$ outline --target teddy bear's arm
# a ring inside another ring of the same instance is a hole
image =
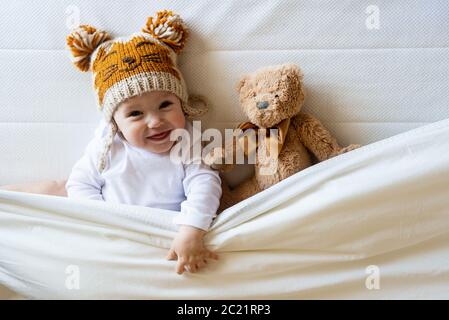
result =
[[[319,161],[324,161],[339,153],[342,149],[338,144],[336,140],[326,128],[322,124],[318,119],[308,114],[302,112],[292,119],[292,124],[296,131],[300,140],[309,151],[314,154]]]

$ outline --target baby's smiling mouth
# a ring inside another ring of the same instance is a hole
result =
[[[171,130],[167,130],[160,133],[151,135],[147,137],[147,139],[159,141],[160,140],[166,139],[165,138],[170,135]]]

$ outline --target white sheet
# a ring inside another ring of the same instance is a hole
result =
[[[23,295],[33,298],[138,298],[180,299],[281,298],[449,298],[449,197],[449,119],[372,144],[309,168],[222,213],[217,219],[207,237],[207,244],[219,253],[221,259],[200,273],[180,276],[174,272],[174,262],[163,260],[176,230],[170,221],[174,212],[91,201],[75,201],[64,198],[0,191],[0,282]],[[366,286],[370,265],[379,269],[379,289],[368,290]],[[79,290],[71,281],[75,270],[79,271]]]

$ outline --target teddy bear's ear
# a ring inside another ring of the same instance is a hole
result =
[[[289,75],[295,75],[298,79],[300,81],[304,80],[303,79],[303,73],[299,66],[295,64],[291,63],[292,64],[286,64],[282,66],[282,67],[284,74]]]
[[[237,84],[236,87],[237,92],[240,92],[242,88],[249,79],[250,78],[246,75],[242,77],[241,78]]]
[[[72,31],[73,32],[66,37],[67,45],[72,55],[72,61],[77,68],[82,71],[87,71],[90,69],[90,65],[91,55],[99,45],[106,41],[111,39],[110,35],[104,31],[97,31],[94,27],[87,25],[81,25]]]
[[[176,53],[180,53],[184,46],[188,37],[188,30],[183,21],[179,15],[173,13],[172,11],[165,10],[157,12],[157,16],[155,18],[149,17],[146,24],[146,28],[142,28],[142,32],[150,34],[153,37],[163,42],[173,49]]]

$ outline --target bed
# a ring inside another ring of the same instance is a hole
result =
[[[448,3],[440,1],[357,1],[246,1],[228,0],[210,5],[210,1],[128,2],[94,1],[48,1],[45,5],[20,0],[3,4],[1,13],[0,58],[2,69],[0,76],[0,185],[54,179],[64,179],[92,136],[100,118],[96,109],[90,75],[78,73],[70,63],[64,44],[70,28],[79,22],[102,28],[117,36],[139,31],[149,15],[165,7],[180,13],[191,29],[191,39],[179,62],[191,93],[205,94],[211,102],[211,112],[203,119],[202,128],[231,128],[245,119],[240,109],[234,86],[239,77],[262,66],[293,62],[302,67],[307,94],[304,110],[318,117],[344,145],[362,143],[363,148],[312,167],[230,209],[218,218],[208,240],[223,256],[223,264],[212,265],[209,273],[176,278],[171,262],[163,261],[163,254],[175,230],[167,222],[173,213],[152,209],[73,201],[59,197],[0,191],[0,283],[5,286],[0,297],[7,298],[13,294],[33,298],[420,298],[448,298],[449,271],[447,242],[449,219],[448,204],[444,196],[448,186],[447,137],[449,112]],[[66,281],[71,271],[78,270],[83,278],[80,290],[67,289]],[[234,185],[251,173],[248,167],[227,176]],[[80,240],[70,253],[65,250],[72,243],[62,234],[64,230]],[[90,242],[97,241],[96,251],[86,251]],[[215,278],[228,280],[224,290],[216,292],[225,283]],[[162,279],[172,283],[171,289],[164,287]]]

